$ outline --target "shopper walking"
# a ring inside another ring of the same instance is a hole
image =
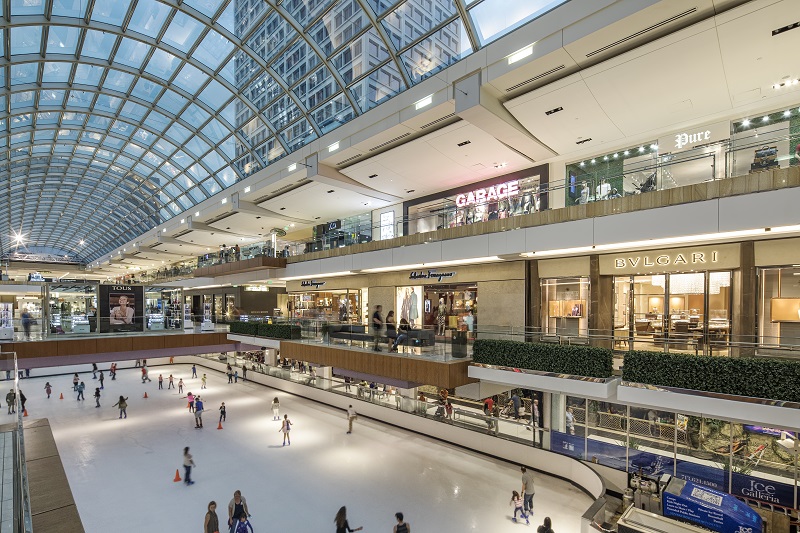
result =
[[[72,382],[73,380],[73,390],[76,391],[77,391],[78,386],[79,382],[80,381],[77,373],[75,373]]]
[[[203,533],[219,533],[219,521],[218,517],[216,513],[216,509],[217,505],[215,501],[211,501],[208,505],[208,509],[205,516]]]
[[[16,412],[16,395],[14,389],[10,389],[9,393],[7,393],[6,398],[7,405],[8,409],[8,414],[12,414]]]
[[[163,375],[161,374],[159,374],[158,379],[158,388],[159,390],[163,390]]]
[[[220,408],[219,407],[220,415],[219,421],[220,425],[223,421],[226,421],[226,409],[225,402],[222,402]]]
[[[357,414],[355,410],[352,405],[349,405],[347,412],[348,424],[348,428],[347,435],[352,433],[353,422],[357,419]]]
[[[191,485],[195,482],[191,480],[191,473],[192,469],[195,465],[192,455],[189,452],[190,447],[185,447],[183,453],[183,463],[185,472],[184,479],[184,483],[187,485]]]
[[[99,376],[100,389],[104,389],[104,379],[105,379],[103,371],[100,371]]]
[[[126,413],[127,406],[127,402],[128,398],[124,397],[124,396],[120,395],[118,402],[111,407],[119,407],[119,419],[127,418],[127,411]]]
[[[203,428],[202,414],[204,409],[203,402],[199,395],[195,399],[195,415],[196,429],[200,429]]]
[[[178,386],[178,390],[179,394],[182,394],[183,392],[184,384],[182,378],[179,378]]]
[[[570,435],[575,435],[573,407],[569,407],[566,412],[566,427]]]
[[[78,386],[78,392],[77,399],[78,401],[85,400],[84,392],[85,388],[85,386],[84,382],[80,382]]]
[[[52,388],[49,382],[48,381],[45,385],[44,389],[47,395],[48,400],[51,396]]]
[[[95,390],[94,395],[94,397],[96,401],[96,408],[100,408],[100,398],[101,396],[100,389],[98,386]]]
[[[280,407],[280,403],[278,398],[276,397],[275,397],[272,403],[273,420],[280,420],[279,411]]]
[[[172,374],[170,374],[168,378],[168,390],[170,389],[174,389],[174,379]]]
[[[523,508],[526,514],[533,515],[533,509],[532,500],[535,492],[534,485],[534,481],[532,472],[527,470],[525,466],[520,468],[522,475],[521,479],[522,483],[522,492],[524,503]]]
[[[347,514],[346,507],[342,506],[337,513],[334,520],[336,527],[336,533],[347,533],[360,531],[364,528],[362,526],[355,528],[350,528],[347,518]]]
[[[283,432],[283,446],[287,445],[287,442],[290,446],[290,437],[289,435],[292,424],[288,417],[286,413],[282,422],[281,428],[279,431]]]
[[[393,529],[393,533],[410,533],[411,531],[410,525],[404,520],[404,516],[402,512],[397,512],[395,515],[397,522]]]
[[[193,363],[192,368],[192,378],[197,378],[197,374],[196,367]]]
[[[205,373],[204,373],[202,378],[201,379],[201,389],[205,389],[207,388],[206,383],[207,385],[207,377]]]
[[[374,343],[373,348],[374,351],[378,352],[382,351],[379,345],[380,342],[382,329],[384,325],[382,315],[382,305],[376,305],[375,310],[372,316],[372,327]]]
[[[545,517],[542,525],[540,525],[537,529],[537,533],[554,533],[550,517]]]
[[[236,490],[233,497],[230,501],[228,507],[228,521],[229,531],[232,533],[236,530],[238,523],[242,517],[246,519],[250,516],[249,510],[247,506],[246,500],[242,495],[240,490]]]

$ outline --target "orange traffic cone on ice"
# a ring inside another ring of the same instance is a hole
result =
[[[176,469],[176,472],[175,477],[173,481],[175,482],[179,482],[182,481],[182,480],[179,474],[179,469]]]
[[[220,419],[217,429],[222,431],[223,427]]]
[[[145,392],[143,397],[144,399],[148,399],[148,397],[147,392]]]
[[[62,394],[61,392],[60,397],[59,399],[62,400],[64,399],[63,392]]]
[[[26,409],[23,412],[23,417],[27,417],[28,415],[28,413]]]

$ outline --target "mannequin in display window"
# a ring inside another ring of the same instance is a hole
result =
[[[437,335],[445,335],[445,327],[447,320],[447,307],[444,298],[439,298],[439,305],[437,309]]]
[[[584,205],[588,203],[590,195],[590,191],[588,183],[584,182],[583,181],[580,196],[578,200],[578,205]]]
[[[411,288],[410,294],[409,313],[409,321],[411,326],[413,327],[417,318],[419,317],[418,306],[418,295],[415,293],[414,288]]]
[[[404,294],[401,291],[402,298],[400,308],[400,315],[401,319],[409,320],[410,306],[410,294],[409,289],[405,289]]]
[[[348,319],[349,310],[348,309],[348,302],[346,298],[340,298],[339,303],[339,322],[346,322]]]

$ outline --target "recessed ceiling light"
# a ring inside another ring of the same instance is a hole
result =
[[[581,167],[585,166],[585,161],[581,161],[583,162],[580,162],[579,166]]]
[[[552,109],[545,112],[546,116],[548,116],[554,114],[563,110],[563,107],[559,107]]]
[[[595,164],[596,163],[596,159],[593,158],[590,162],[591,164]]]
[[[627,150],[625,150],[624,153],[625,156],[629,155],[629,151]]]
[[[789,117],[791,114],[791,110],[786,110],[783,115],[786,117]]]
[[[319,220],[320,219],[319,215],[318,217],[315,217],[315,220]]]
[[[658,150],[658,145],[656,144],[651,144],[650,147],[651,150]]]
[[[768,122],[770,120],[769,116],[765,116],[762,118],[762,122]]]
[[[226,204],[227,202],[227,198],[223,198],[221,201],[222,204]]]
[[[466,145],[471,144],[471,141],[468,140],[458,143],[457,144],[458,147],[461,147]]]
[[[244,193],[249,193],[251,191],[251,187],[250,186],[247,186],[246,188],[245,186]]]
[[[85,243],[85,241],[84,240],[80,240],[79,243],[80,245],[84,245]]]
[[[291,172],[296,171],[297,165],[298,164],[294,163],[290,165],[289,164],[288,171]]]
[[[290,227],[295,227],[295,225],[296,224],[292,223],[291,222]]]
[[[165,233],[166,232],[166,228],[163,228],[162,231],[162,233]]]
[[[742,122],[742,126],[746,127],[750,125],[750,123],[749,119],[744,119]]]
[[[526,47],[519,50],[508,56],[508,63],[509,65],[519,61],[527,57],[532,55],[533,51],[533,46],[532,44]]]
[[[180,222],[181,224],[185,223],[185,219],[181,219]]]
[[[608,156],[604,156],[603,159],[605,161],[609,160],[608,159]]]
[[[256,216],[256,219],[260,219],[262,217],[260,216]]]
[[[282,208],[278,209],[282,211],[286,209],[285,207],[281,207]]]
[[[639,147],[639,152],[641,153],[645,151],[645,148],[642,146]]]
[[[430,95],[416,102],[415,106],[415,110],[418,110],[423,108],[431,104],[433,95]]]
[[[335,142],[328,147],[328,151],[329,153],[335,151],[339,149],[339,142]]]
[[[415,192],[415,190],[413,189],[409,190],[407,190],[407,194],[410,194]]]

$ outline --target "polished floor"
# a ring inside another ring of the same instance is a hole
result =
[[[346,504],[351,527],[364,526],[364,532],[392,531],[395,511],[403,511],[415,532],[473,532],[500,533],[527,527],[511,522],[510,495],[521,486],[518,467],[365,418],[357,421],[353,435],[347,435],[344,412],[250,383],[227,384],[225,376],[208,371],[208,390],[200,390],[200,379],[190,379],[190,367],[183,365],[151,368],[152,383],[141,384],[139,369],[120,370],[117,381],[106,380],[99,410],[92,397],[97,383],[89,373],[80,375],[87,387],[86,401],[77,402],[70,376],[22,379],[20,386],[28,398],[27,406],[30,418],[49,418],[86,532],[114,531],[120,533],[148,531],[200,532],[208,501],[216,499],[221,522],[227,519],[226,505],[237,488],[246,496],[256,532],[334,532],[333,518],[339,507]],[[529,526],[533,532],[545,516],[551,516],[555,531],[579,532],[581,516],[592,500],[568,482],[536,473],[535,514]],[[184,378],[188,391],[201,394],[206,401],[205,429],[195,429],[194,419],[175,390],[157,390],[157,374],[172,375]],[[291,446],[282,447],[279,422],[273,421],[269,404],[276,395],[293,423]],[[181,467],[183,446],[190,446],[196,464],[193,487],[173,482],[176,469]],[[128,418],[120,421],[113,405],[121,393],[129,398]],[[224,400],[228,409],[224,430],[217,430],[218,408]],[[53,384],[53,395],[49,401],[43,391],[45,380]]]

